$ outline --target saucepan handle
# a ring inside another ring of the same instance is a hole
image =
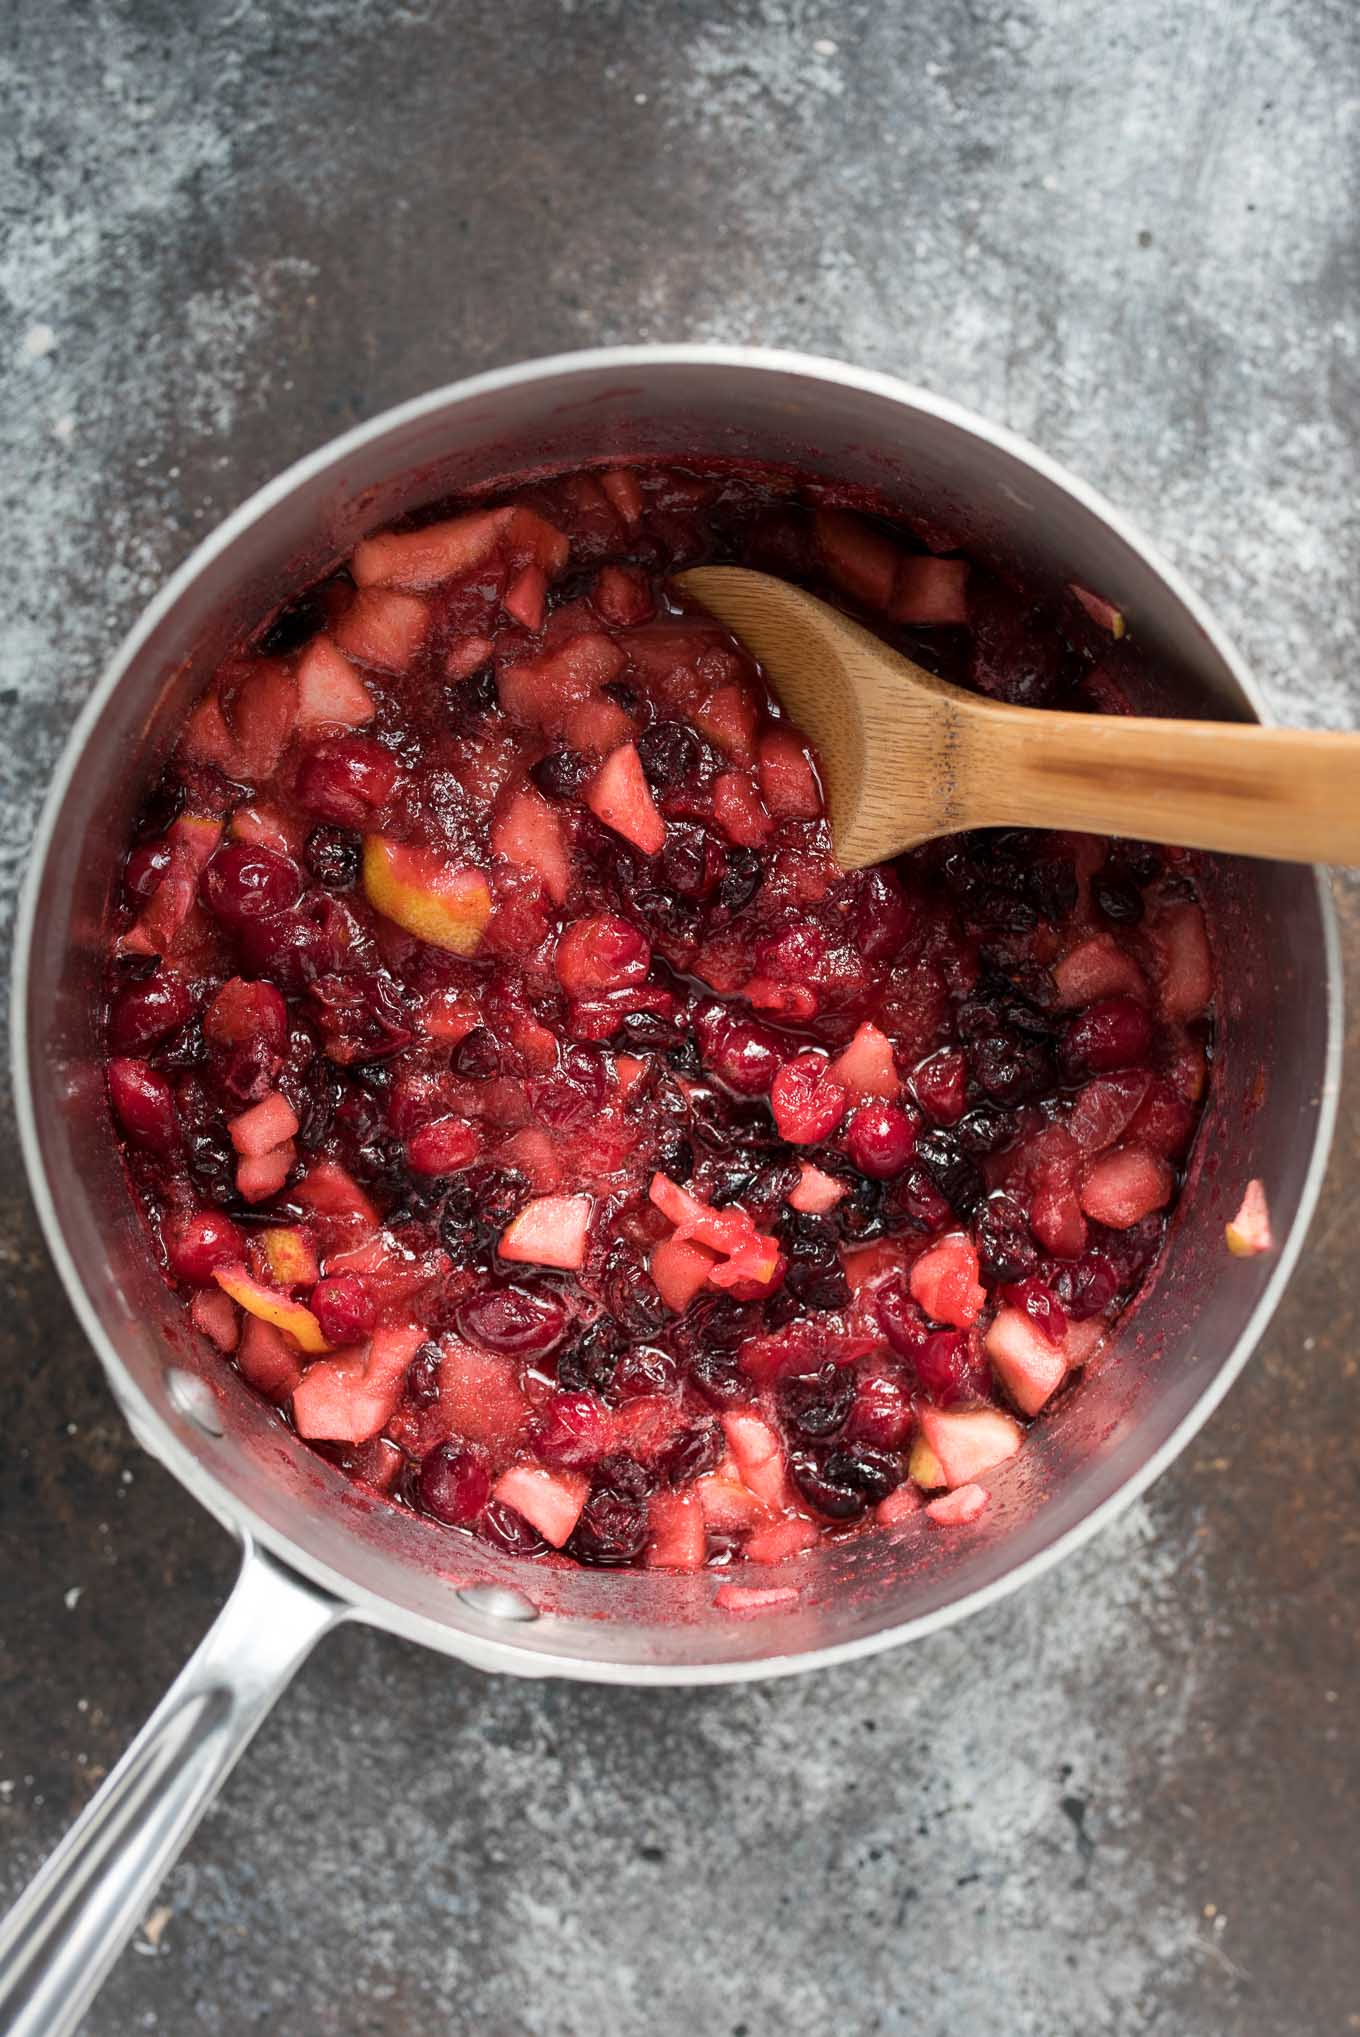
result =
[[[150,1899],[266,1714],[321,1635],[347,1615],[345,1606],[248,1542],[236,1587],[219,1617],[128,1751],[0,1926],[0,2032],[5,2037],[71,2037],[100,1984],[149,1907]]]

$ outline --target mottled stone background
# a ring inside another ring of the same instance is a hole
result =
[[[595,341],[690,338],[784,342],[899,371],[1024,431],[1124,504],[1217,604],[1286,718],[1335,725],[1357,720],[1357,156],[1360,44],[1354,0],[898,0],[658,0],[438,0],[368,7],[336,0],[10,0],[0,41],[0,370],[4,867],[8,897],[61,736],[119,632],[202,531],[278,467],[354,420],[465,370]],[[215,2037],[500,2037],[897,2032],[909,2037],[1318,2037],[1360,2029],[1355,1837],[1357,1113],[1352,1097],[1307,1264],[1251,1372],[1176,1469],[1100,1543],[1018,1600],[912,1651],[790,1684],[687,1695],[493,1683],[396,1642],[353,1631],[325,1644],[254,1746],[87,2023],[92,2037],[152,2030]],[[0,1892],[17,1889],[111,1763],[221,1601],[233,1564],[227,1540],[130,1443],[56,1288],[30,1213],[5,1116],[1,1238],[8,1268],[0,1573]],[[1352,968],[1360,959],[1360,890],[1338,885]]]

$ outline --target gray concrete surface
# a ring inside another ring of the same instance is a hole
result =
[[[193,539],[275,469],[352,420],[467,369],[595,341],[689,337],[794,343],[902,372],[1027,432],[1130,509],[1216,602],[1287,718],[1334,725],[1357,718],[1357,161],[1360,37],[1353,0],[1138,0],[731,0],[404,0],[374,9],[333,0],[91,0],[63,7],[11,0],[0,45],[0,371],[4,873],[8,897],[59,741],[113,641]],[[900,2032],[915,2037],[1321,2037],[1360,2029],[1355,1727],[1357,1536],[1355,1196],[1360,1189],[1360,1119],[1353,1096],[1308,1261],[1252,1370],[1185,1459],[1117,1529],[1026,1596],[910,1652],[789,1685],[685,1695],[491,1683],[389,1640],[349,1632],[322,1649],[260,1737],[88,2021],[89,2036],[472,2037]],[[222,1599],[232,1566],[228,1543],[130,1443],[55,1285],[29,1210],[6,1113],[0,1139],[6,1274],[0,1534],[0,1894],[18,1889],[115,1757]],[[1360,890],[1340,883],[1351,977],[1360,963]]]

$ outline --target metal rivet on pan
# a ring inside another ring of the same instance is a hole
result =
[[[206,1434],[219,1438],[224,1432],[224,1427],[216,1399],[211,1389],[203,1379],[180,1368],[169,1368],[165,1375],[167,1395],[176,1410]]]
[[[539,1617],[538,1609],[517,1591],[498,1586],[479,1586],[460,1589],[457,1594],[460,1600],[474,1611],[487,1617],[501,1621],[522,1622],[532,1621]]]

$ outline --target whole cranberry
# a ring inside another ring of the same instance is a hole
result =
[[[647,1545],[648,1517],[645,1504],[605,1488],[593,1491],[588,1498],[567,1546],[578,1562],[594,1567],[615,1567],[633,1562]]]
[[[651,959],[650,945],[636,927],[617,915],[605,913],[573,922],[559,937],[553,961],[559,981],[570,996],[580,998],[641,983],[647,976]]]
[[[901,1450],[911,1432],[914,1418],[909,1391],[901,1380],[885,1374],[868,1374],[860,1380],[845,1431],[847,1439],[866,1443],[888,1451]]]
[[[894,1273],[876,1285],[871,1292],[872,1306],[889,1346],[900,1357],[913,1358],[929,1333],[925,1317],[910,1294],[906,1275]]]
[[[876,868],[864,875],[853,912],[853,922],[858,950],[865,960],[872,962],[887,960],[899,953],[915,923],[916,915],[908,901],[897,878],[888,870]]]
[[[897,1106],[884,1103],[869,1103],[860,1107],[849,1120],[845,1134],[846,1150],[854,1165],[863,1173],[874,1179],[886,1179],[903,1172],[916,1144],[917,1128],[913,1120]]]
[[[196,1287],[212,1286],[214,1269],[223,1265],[240,1263],[245,1257],[244,1239],[238,1227],[220,1211],[202,1210],[190,1215],[167,1219],[161,1230],[169,1269],[174,1277]]]
[[[548,1547],[547,1542],[523,1515],[503,1502],[491,1499],[486,1502],[476,1523],[476,1532],[495,1547],[515,1556],[530,1557],[544,1554]]]
[[[336,1274],[319,1281],[312,1289],[309,1305],[329,1343],[340,1347],[358,1344],[371,1335],[376,1322],[376,1308],[372,1297],[361,1279],[356,1274]]]
[[[912,1091],[920,1107],[935,1124],[947,1127],[955,1125],[963,1115],[966,1098],[967,1064],[964,1055],[956,1049],[944,1049],[931,1056],[917,1067],[911,1079]]]
[[[849,1092],[831,1072],[826,1055],[805,1049],[781,1068],[771,1088],[771,1106],[780,1135],[792,1143],[814,1144],[830,1136],[843,1119],[849,1100]]]
[[[168,1081],[145,1061],[131,1058],[116,1058],[108,1064],[108,1083],[112,1107],[124,1131],[139,1144],[164,1156],[173,1153],[181,1140],[173,1092]]]
[[[140,901],[150,897],[169,868],[171,857],[170,843],[164,837],[133,848],[128,855],[124,870],[124,884],[130,896]]]
[[[669,1352],[656,1346],[634,1345],[622,1353],[616,1365],[613,1383],[614,1390],[620,1400],[635,1399],[646,1395],[669,1394],[679,1385],[680,1368],[677,1359]]]
[[[726,1446],[722,1428],[716,1420],[707,1419],[679,1432],[665,1447],[657,1459],[657,1469],[672,1486],[682,1487],[715,1468],[722,1458]]]
[[[138,1055],[185,1024],[193,1013],[193,1000],[187,985],[166,967],[159,967],[148,977],[127,986],[116,995],[111,1008],[108,1030],[109,1043],[116,1055]]]
[[[271,917],[294,906],[303,893],[303,875],[297,864],[290,858],[270,849],[234,841],[218,851],[205,868],[199,887],[208,909],[226,926],[237,931],[245,922]]]
[[[784,1062],[786,1053],[774,1031],[756,1021],[732,1016],[715,1006],[699,1014],[696,1025],[706,1069],[727,1087],[740,1096],[767,1095]]]
[[[1130,996],[1106,998],[1091,1005],[1071,1020],[1061,1040],[1062,1061],[1069,1072],[1102,1073],[1137,1065],[1147,1058],[1153,1042],[1153,1027],[1145,1008]]]
[[[369,737],[335,738],[315,745],[303,758],[298,768],[295,791],[298,804],[319,820],[343,828],[362,829],[371,825],[375,815],[392,794],[398,775],[398,765],[391,753]]]
[[[287,993],[298,994],[312,981],[339,969],[347,957],[353,926],[342,905],[321,890],[306,894],[295,908],[266,918],[245,920],[236,931],[242,957],[252,971],[272,977]]]
[[[1056,1346],[1063,1344],[1067,1331],[1066,1316],[1053,1291],[1039,1279],[1031,1277],[1002,1287],[1002,1295],[1006,1303],[1028,1315],[1047,1340]]]
[[[527,1360],[544,1359],[559,1347],[568,1329],[568,1313],[563,1299],[551,1289],[523,1284],[482,1286],[460,1302],[454,1312],[454,1325],[459,1335],[467,1341],[504,1356]]]
[[[470,1446],[461,1442],[448,1441],[441,1444],[422,1461],[417,1482],[417,1498],[422,1510],[447,1525],[464,1525],[472,1521],[486,1507],[490,1493],[490,1475],[484,1459]]]
[[[546,1400],[537,1416],[534,1429],[534,1447],[541,1461],[554,1467],[577,1468],[593,1464],[604,1454],[611,1440],[607,1415],[600,1402],[590,1393],[555,1393]]]
[[[978,1368],[967,1333],[952,1329],[932,1331],[913,1355],[912,1362],[921,1388],[932,1401],[944,1406],[970,1397],[978,1385]]]

